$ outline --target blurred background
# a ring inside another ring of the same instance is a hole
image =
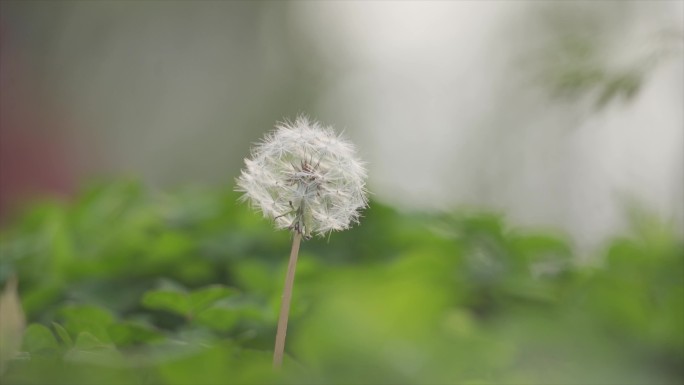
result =
[[[635,199],[682,227],[684,207],[683,50],[684,7],[680,1],[524,2],[269,2],[82,2],[2,1],[2,58],[2,212],[35,194],[65,193],[88,177],[122,175],[138,177],[156,188],[193,184],[231,185],[251,145],[278,121],[304,113],[342,130],[357,144],[370,169],[369,187],[377,199],[405,209],[442,210],[462,206],[483,206],[501,209],[523,224],[556,226],[570,231],[581,245],[592,245],[624,226],[623,205]]]
[[[61,378],[64,383],[419,383],[633,383],[680,383],[684,374],[684,1],[653,1],[16,1],[2,0],[0,9],[0,283],[7,285],[0,305],[0,381],[26,384]],[[345,133],[368,163],[372,204],[359,228],[305,244],[296,285],[286,375],[273,376],[268,363],[290,238],[235,202],[234,181],[251,146],[278,122],[304,113]],[[29,326],[18,348],[8,342],[26,322]],[[53,362],[55,357],[72,365],[68,371]]]

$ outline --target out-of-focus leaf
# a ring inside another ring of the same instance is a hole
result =
[[[78,336],[74,345],[75,349],[87,350],[97,348],[104,346],[104,344],[98,340],[95,336],[87,332],[81,332]]]
[[[232,329],[238,321],[241,314],[233,308],[221,306],[214,306],[205,310],[204,310],[197,315],[196,320],[199,323],[220,331],[226,331]]]
[[[684,242],[675,228],[649,215],[637,215],[632,233],[607,242],[606,250],[592,266],[576,264],[577,254],[567,236],[549,229],[520,230],[499,214],[471,210],[440,215],[403,213],[373,201],[360,226],[302,244],[289,320],[285,364],[281,372],[271,371],[273,342],[291,238],[287,232],[274,232],[269,223],[235,201],[236,193],[225,190],[191,190],[180,194],[154,195],[132,182],[103,184],[68,204],[38,204],[24,217],[0,231],[1,268],[20,275],[22,299],[30,321],[53,322],[51,330],[35,323],[27,332],[26,353],[11,360],[0,382],[10,384],[68,383],[73,384],[240,383],[534,383],[681,383],[684,352]],[[592,47],[577,45],[577,55],[590,55]],[[51,260],[56,252],[62,262]]]
[[[30,324],[24,333],[23,344],[23,350],[27,351],[30,353],[40,353],[46,351],[50,351],[59,349],[59,345],[52,332],[46,327],[40,324]]]
[[[86,331],[98,338],[99,340],[109,342],[109,337],[106,330],[108,326],[114,323],[114,317],[112,313],[103,308],[91,305],[70,305],[60,309],[59,314],[64,321],[64,327],[71,335],[77,335],[82,332]]]
[[[73,341],[70,336],[67,330],[59,324],[55,322],[52,323],[53,327],[64,344],[69,348],[73,346]]]
[[[213,285],[190,292],[172,289],[148,291],[143,297],[142,304],[151,309],[169,311],[187,317],[192,317],[209,307],[217,301],[232,295],[236,292],[234,289],[219,285]]]
[[[237,292],[235,290],[224,286],[217,285],[213,285],[208,287],[202,288],[189,293],[188,298],[188,302],[191,314],[197,314],[206,309],[217,301],[233,295]]]
[[[124,322],[111,325],[108,327],[107,331],[110,336],[113,343],[119,347],[124,347],[143,343],[156,342],[163,340],[165,337],[163,333],[147,325],[133,322]]]
[[[77,337],[73,347],[65,354],[64,359],[68,361],[82,363],[96,364],[100,365],[119,366],[123,365],[123,359],[119,352],[114,347],[111,343],[107,343],[103,342],[89,332],[80,332]]]
[[[155,291],[149,291],[143,296],[142,301],[143,306],[152,309],[169,311],[186,316],[189,314],[190,308],[186,293],[176,291],[162,290],[157,290]]]

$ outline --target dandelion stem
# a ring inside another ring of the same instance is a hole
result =
[[[299,231],[295,231],[288,267],[287,274],[283,291],[282,299],[279,318],[277,329],[273,361],[273,367],[277,369],[281,367],[284,353],[285,342],[287,330],[288,319],[296,266],[300,243],[302,235]]]

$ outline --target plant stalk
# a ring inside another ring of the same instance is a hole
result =
[[[288,267],[283,293],[276,336],[273,360],[273,368],[278,369],[282,366],[289,313],[291,299],[299,248],[302,235],[299,231],[295,231]]]

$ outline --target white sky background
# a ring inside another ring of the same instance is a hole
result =
[[[355,127],[371,163],[372,189],[381,198],[408,208],[439,208],[474,205],[501,208],[516,220],[531,226],[552,224],[572,232],[580,245],[594,245],[624,225],[625,198],[635,198],[664,217],[682,224],[684,171],[683,66],[681,35],[674,53],[651,71],[636,98],[627,103],[614,102],[599,112],[589,112],[586,103],[553,103],[526,82],[526,68],[518,63],[516,54],[543,39],[515,19],[536,5],[532,2],[300,2],[293,11],[305,34],[332,66],[340,68],[343,74],[330,85],[320,108]],[[619,28],[619,40],[606,48],[617,65],[645,55],[653,48],[652,37],[664,26],[684,31],[684,10],[681,2],[654,4],[640,3]],[[580,3],[569,6],[594,6]]]

